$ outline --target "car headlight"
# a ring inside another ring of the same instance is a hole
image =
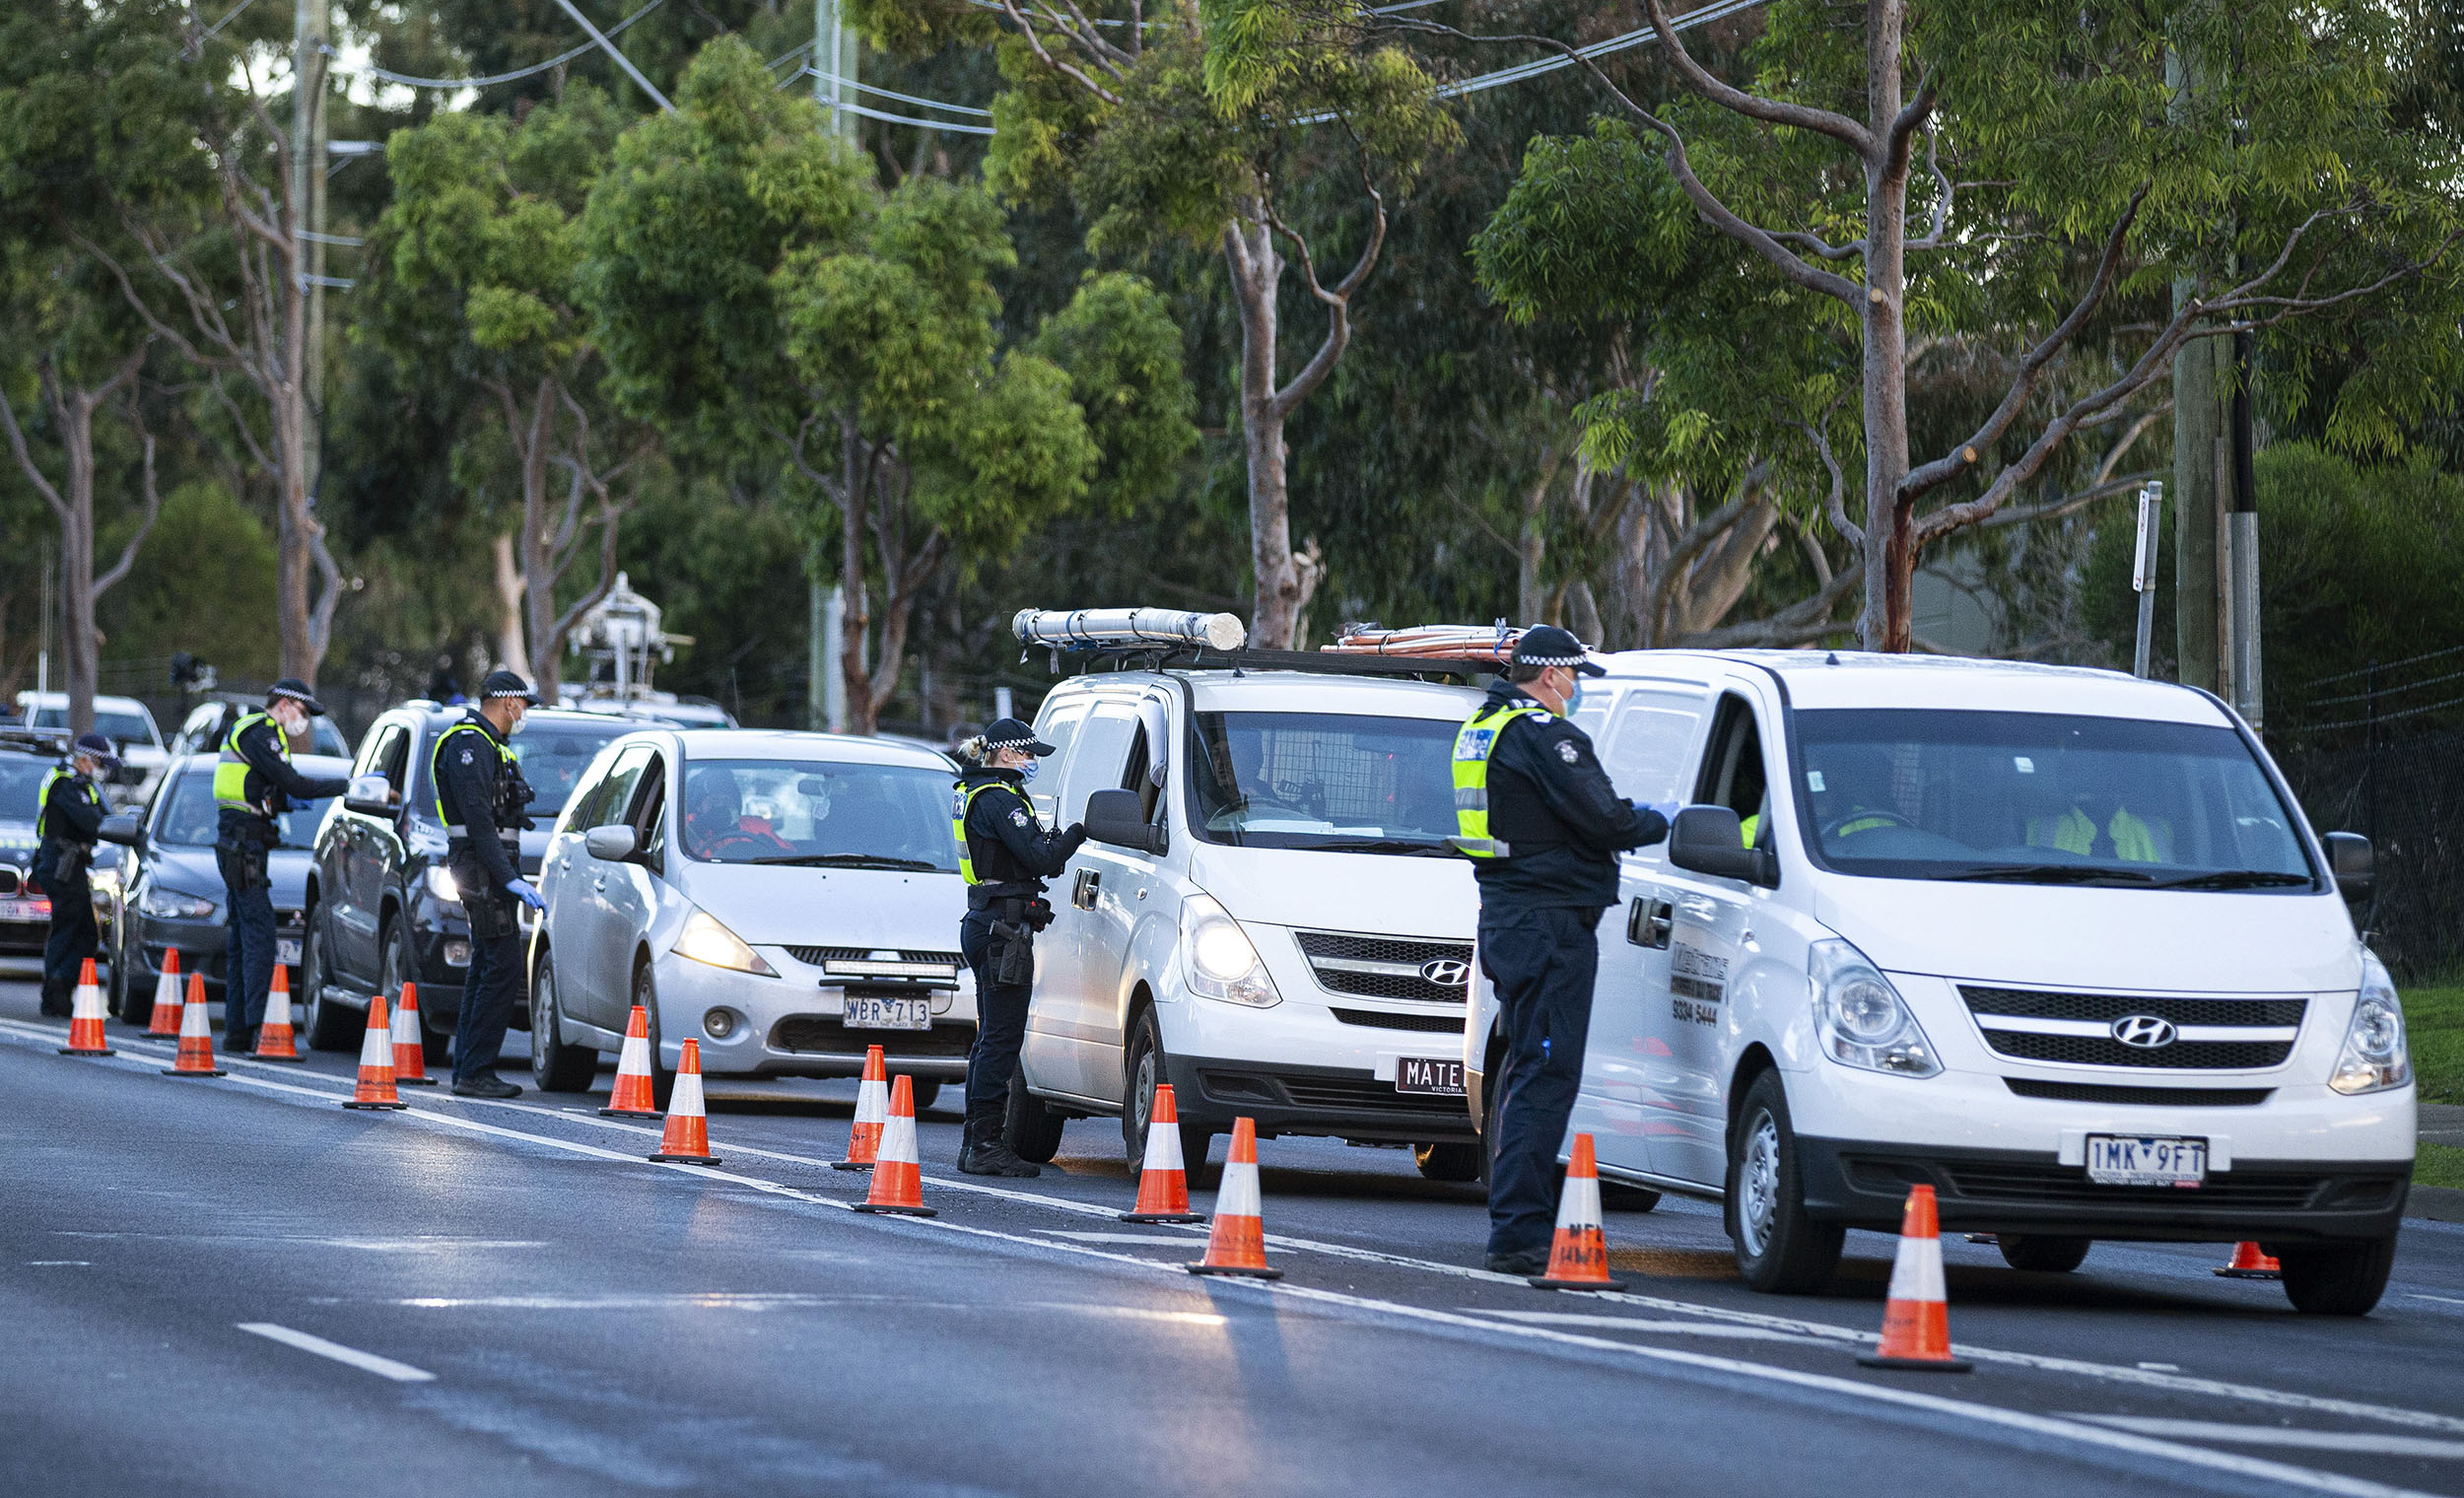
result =
[[[1810,949],[1809,968],[1814,989],[1815,1026],[1825,1054],[1842,1064],[1909,1077],[1931,1077],[1944,1069],[1916,1019],[1887,978],[1848,941],[1833,939],[1817,942]]]
[[[2362,975],[2354,1009],[2330,1084],[2338,1093],[2358,1095],[2400,1087],[2411,1080],[2408,1044],[2400,999],[2382,963],[2365,949],[2362,953]]]
[[[760,976],[777,977],[776,971],[734,933],[707,913],[697,910],[687,919],[671,949],[677,955],[718,968]]]
[[[438,900],[451,904],[459,904],[462,899],[458,884],[448,866],[439,863],[431,863],[426,870],[425,880],[429,893]]]
[[[140,914],[157,919],[197,920],[209,919],[216,915],[218,907],[214,900],[157,887],[148,889],[138,902]]]
[[[1211,897],[1194,893],[1182,903],[1181,935],[1191,990],[1198,996],[1260,1008],[1272,1007],[1281,999],[1253,942],[1238,924]]]

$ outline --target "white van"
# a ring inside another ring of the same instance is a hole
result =
[[[1764,1291],[1811,1291],[1831,1273],[1847,1227],[1894,1230],[1911,1185],[1934,1187],[1944,1228],[1995,1233],[2014,1266],[2054,1271],[2076,1268],[2095,1238],[2260,1244],[2282,1260],[2287,1292],[2299,1310],[2360,1315],[2385,1286],[2415,1151],[2415,1100],[2399,1003],[2383,968],[2359,940],[2343,897],[2367,887],[2371,850],[2350,833],[2315,837],[2258,740],[2211,695],[2101,671],[1965,659],[1781,651],[1608,654],[1580,715],[1623,795],[1687,802],[1667,845],[1623,857],[1620,906],[1601,923],[1599,978],[1573,1129],[1593,1132],[1604,1177],[1722,1201],[1744,1277]],[[1494,993],[1478,983],[1465,1052],[1474,1111],[1493,1107],[1499,1040]]]
[[[1028,790],[1048,824],[1085,820],[1091,839],[1051,888],[1057,919],[1039,936],[1033,996],[1009,1120],[1010,1143],[1030,1160],[1051,1160],[1067,1117],[1119,1116],[1131,1168],[1140,1161],[1155,1083],[1173,1084],[1187,1160],[1196,1168],[1211,1136],[1249,1115],[1263,1137],[1286,1132],[1414,1144],[1421,1169],[1436,1179],[1475,1180],[1480,1161],[1462,1094],[1460,1062],[1476,902],[1469,861],[1452,852],[1451,741],[1481,696],[1464,686],[1328,669],[1122,670],[1075,676],[1047,695],[1036,733],[1058,749]]]

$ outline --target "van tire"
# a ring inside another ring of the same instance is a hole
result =
[[[1013,1071],[1004,1119],[1004,1134],[1010,1148],[1022,1158],[1038,1165],[1050,1163],[1058,1153],[1066,1120],[1027,1091],[1022,1068]]]
[[[1780,1072],[1766,1069],[1748,1088],[1731,1138],[1724,1214],[1742,1276],[1750,1287],[1763,1293],[1806,1294],[1819,1290],[1833,1274],[1844,1243],[1844,1226],[1814,1221],[1806,1212],[1798,1153]]]
[[[1999,1249],[2007,1263],[2015,1269],[2035,1272],[2069,1272],[2078,1268],[2091,1249],[2093,1240],[2084,1237],[2057,1235],[1996,1235]]]
[[[1447,1141],[1438,1143],[1416,1143],[1411,1146],[1416,1167],[1423,1178],[1434,1182],[1465,1183],[1480,1181],[1483,1173],[1483,1146],[1475,1141]]]
[[[1169,1076],[1153,1009],[1141,1008],[1131,1029],[1125,1060],[1124,1106],[1121,1117],[1127,1166],[1132,1179],[1139,1177],[1143,1168],[1145,1117],[1152,1105],[1153,1087]],[[1184,1119],[1179,1127],[1186,1177],[1195,1185],[1204,1169],[1214,1129]]]
[[[2391,1271],[2396,1243],[2393,1237],[2357,1243],[2264,1246],[2262,1251],[2278,1258],[2287,1296],[2297,1312],[2312,1315],[2359,1317],[2369,1312],[2381,1298]]]

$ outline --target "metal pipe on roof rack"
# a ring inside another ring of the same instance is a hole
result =
[[[1194,645],[1220,650],[1237,649],[1247,642],[1246,626],[1236,614],[1138,608],[1043,610],[1022,608],[1012,619],[1012,632],[1022,645],[1046,647],[1055,649],[1131,649],[1141,647]]]

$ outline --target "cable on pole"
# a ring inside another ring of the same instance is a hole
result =
[[[364,68],[365,72],[384,82],[410,88],[448,90],[488,87],[534,76],[564,65],[593,50],[598,43],[591,40],[542,62],[510,72],[482,77],[451,79],[421,78],[397,73],[371,65]],[[619,34],[661,5],[665,0],[650,0],[604,34],[608,38]]]

